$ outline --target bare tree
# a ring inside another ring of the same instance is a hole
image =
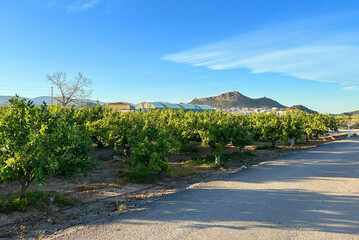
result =
[[[87,88],[92,84],[91,80],[84,76],[79,72],[77,76],[75,76],[73,81],[67,81],[66,73],[62,72],[57,72],[51,75],[47,74],[47,79],[54,85],[57,92],[57,96],[56,99],[61,105],[65,107],[72,103],[76,103],[80,105],[84,104],[86,99],[87,100],[90,96],[93,91]]]

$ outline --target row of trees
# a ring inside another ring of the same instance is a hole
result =
[[[143,168],[155,175],[168,170],[167,153],[177,153],[188,146],[190,141],[199,141],[204,146],[210,146],[214,156],[218,159],[224,147],[229,144],[242,148],[254,140],[270,141],[274,147],[278,140],[288,142],[293,139],[298,139],[305,135],[307,139],[325,134],[330,130],[336,130],[338,124],[333,116],[322,114],[308,114],[298,111],[293,113],[288,112],[283,116],[272,114],[236,115],[219,111],[207,112],[190,112],[167,110],[159,110],[146,113],[132,112],[113,112],[98,105],[90,108],[81,108],[53,106],[49,107],[45,105],[38,107],[23,99],[15,98],[10,100],[11,107],[0,109],[0,177],[1,183],[16,180],[21,184],[21,197],[25,197],[25,192],[30,182],[44,183],[47,177],[55,175],[69,177],[80,171],[85,173],[96,165],[92,152],[92,144],[96,143],[98,147],[109,145],[121,150],[126,158],[126,163],[134,170]]]

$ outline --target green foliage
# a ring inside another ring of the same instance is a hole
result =
[[[238,158],[239,159],[244,156],[252,156],[255,154],[251,151],[237,151],[230,153],[226,153],[222,154],[222,159],[226,161],[230,159],[234,160]]]
[[[282,118],[279,116],[273,113],[262,113],[258,114],[254,114],[250,116],[252,124],[251,131],[253,135],[252,135],[255,140],[260,140],[269,141],[272,143],[272,147],[275,147],[276,142],[281,139],[285,139],[284,132],[284,125],[282,122]]]
[[[231,143],[237,147],[243,147],[251,143],[249,137],[247,130],[242,125],[239,118],[236,118],[236,116],[229,113],[224,113],[220,111],[214,112],[205,112],[200,116],[197,127],[197,131],[201,139],[203,145],[208,145],[212,148],[213,156],[219,157],[222,151],[225,146]]]
[[[169,169],[166,176],[169,178],[174,179],[176,179],[191,175],[197,173],[195,166],[191,165],[186,165],[182,166],[174,167],[169,168]]]
[[[157,181],[157,175],[152,172],[149,168],[142,166],[141,166],[134,169],[131,169],[122,173],[122,174],[128,181],[138,183],[152,183]]]
[[[90,135],[84,125],[78,125],[74,117],[75,111],[73,107],[69,108],[63,108],[56,106],[52,108],[48,108],[45,104],[40,107],[34,106],[32,102],[17,97],[9,100],[11,107],[0,118],[0,181],[4,183],[15,180],[19,182],[21,186],[21,190],[20,199],[24,198],[26,190],[31,182],[36,182],[40,184],[44,184],[47,178],[55,175],[65,177],[70,177],[79,171],[85,173],[95,165],[91,148]]]
[[[0,182],[7,182],[15,180],[20,182],[23,196],[29,183],[33,181],[43,184],[49,176],[55,176],[70,177],[78,172],[85,173],[94,166],[91,150],[91,138],[99,147],[106,144],[121,150],[126,158],[125,162],[130,166],[130,170],[125,174],[130,179],[140,182],[153,181],[169,169],[167,154],[190,150],[196,152],[195,148],[189,146],[190,141],[199,141],[204,146],[211,146],[213,155],[208,157],[208,162],[196,163],[194,158],[190,165],[203,165],[207,164],[209,168],[214,167],[213,156],[227,158],[222,152],[225,146],[229,144],[242,148],[253,140],[271,141],[273,148],[278,140],[289,141],[293,139],[300,139],[303,133],[310,137],[325,134],[330,129],[337,129],[339,120],[330,115],[320,114],[306,114],[300,111],[288,112],[282,117],[275,114],[254,114],[250,116],[226,113],[220,111],[196,112],[170,109],[151,111],[146,113],[113,111],[104,108],[99,105],[87,108],[74,109],[74,107],[46,106],[36,107],[30,102],[14,98],[11,102],[11,108],[0,108]]]
[[[255,146],[255,150],[261,150],[271,149],[275,148],[271,145],[257,145],[259,146]]]
[[[337,131],[338,130],[339,122],[333,115],[325,114],[321,114],[317,113],[319,114],[306,114],[304,124],[304,131],[308,139],[314,136],[316,138],[317,138],[321,135],[327,135],[329,130]]]
[[[211,156],[204,156],[200,157],[193,157],[190,159],[184,162],[184,167],[186,168],[190,168],[194,167],[196,169],[218,169],[220,166],[220,164],[216,164]]]
[[[13,194],[4,199],[0,199],[0,213],[8,214],[12,212],[24,210],[26,208],[31,210],[35,210],[39,211],[46,212],[50,211],[51,207],[47,202],[49,197],[53,197],[54,201],[53,205],[57,207],[73,206],[75,203],[73,199],[55,192],[54,192],[30,190],[26,192],[26,198],[20,199],[20,193]]]
[[[94,143],[95,142],[99,148],[103,147],[103,140],[102,136],[105,129],[99,127],[95,124],[94,123],[99,120],[103,119],[106,112],[110,111],[110,109],[105,108],[98,103],[94,106],[90,107],[83,107],[76,110],[76,116],[75,114],[76,122],[80,125],[85,125],[91,133],[91,137]]]
[[[300,111],[296,111],[292,113],[288,111],[286,111],[285,115],[281,117],[282,122],[283,126],[283,137],[284,141],[296,140],[302,137],[302,136],[304,132],[304,125],[305,115],[304,113]]]

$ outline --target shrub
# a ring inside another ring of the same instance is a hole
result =
[[[255,146],[255,150],[264,150],[269,149],[273,149],[276,148],[271,145],[257,145],[259,146]]]
[[[146,167],[140,166],[140,167],[123,172],[122,173],[122,174],[128,181],[138,183],[152,183],[157,181],[157,174],[154,174],[150,169]]]
[[[18,193],[9,195],[8,197],[0,200],[0,213],[4,213],[6,214],[17,211],[21,211],[26,208],[32,210],[36,210],[46,212],[50,211],[51,207],[47,201],[52,196],[55,200],[53,204],[58,207],[73,206],[75,203],[73,199],[55,192],[47,191],[43,191],[31,190],[26,192],[26,198],[20,200],[20,194]]]

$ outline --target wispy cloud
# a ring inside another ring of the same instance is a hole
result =
[[[75,12],[84,11],[90,9],[94,7],[101,2],[99,1],[101,0],[76,0],[66,6],[67,12]]]
[[[357,85],[354,85],[350,86],[345,86],[341,88],[344,90],[358,90],[359,88],[359,86]]]
[[[268,27],[227,40],[208,44],[197,48],[164,56],[163,59],[179,63],[185,63],[194,66],[203,66],[215,70],[220,70],[240,68],[244,68],[248,69],[253,73],[263,73],[272,72],[279,73],[298,78],[303,79],[325,82],[337,82],[345,85],[342,89],[349,90],[356,90],[359,83],[359,31],[354,31],[346,26],[347,19],[352,17],[352,15],[347,16],[334,16],[330,18],[322,19],[311,19],[290,23],[278,25],[274,27]]]

